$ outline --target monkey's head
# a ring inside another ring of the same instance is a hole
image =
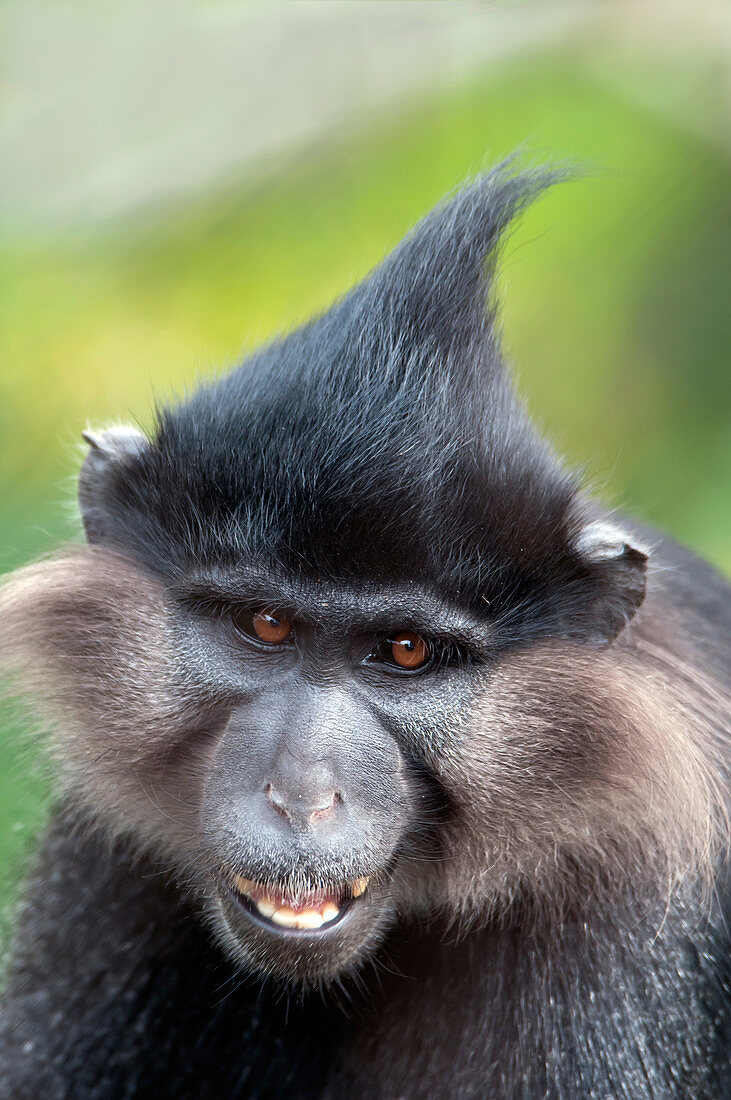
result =
[[[93,819],[160,856],[202,906],[229,950],[246,966],[306,984],[330,980],[368,955],[391,923],[408,916],[485,919],[522,896],[560,895],[577,866],[611,868],[613,843],[626,854],[633,836],[669,833],[647,804],[649,776],[661,791],[665,773],[652,762],[656,746],[643,730],[653,701],[638,703],[625,631],[644,598],[646,554],[588,504],[529,422],[502,366],[488,294],[500,233],[549,176],[513,174],[504,167],[477,181],[427,218],[377,270],[325,314],[161,414],[152,437],[122,428],[92,435],[81,475],[80,501],[89,547],[24,571],[4,592],[5,646],[35,683],[56,731],[53,741],[62,782]],[[668,731],[663,760],[675,751]]]

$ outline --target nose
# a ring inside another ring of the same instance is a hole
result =
[[[329,786],[312,785],[305,782],[296,786],[291,784],[283,785],[280,779],[276,786],[271,781],[266,784],[264,792],[268,803],[277,814],[285,818],[295,827],[312,827],[335,818],[339,805],[343,802],[342,793]]]
[[[297,754],[284,744],[271,762],[261,778],[259,805],[265,821],[278,832],[283,827],[288,827],[298,833],[310,833],[324,831],[330,838],[345,822],[345,790],[335,762],[323,753],[312,749],[306,752],[302,746]]]

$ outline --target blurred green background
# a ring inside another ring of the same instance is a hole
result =
[[[558,187],[527,214],[506,247],[501,276],[506,347],[537,420],[605,497],[675,535],[723,569],[731,567],[731,515],[727,493],[731,454],[729,260],[731,245],[728,40],[717,32],[716,5],[636,4],[382,4],[306,4],[287,5],[186,5],[173,17],[149,6],[122,17],[83,5],[56,5],[54,17],[43,5],[7,8],[4,137],[12,169],[1,213],[0,566],[7,571],[78,533],[73,490],[82,427],[121,419],[149,423],[153,398],[175,395],[208,374],[238,361],[248,348],[319,309],[372,266],[433,203],[467,176],[522,145],[529,160],[571,159],[588,169],[585,179]],[[0,897],[12,897],[21,863],[42,818],[48,786],[36,767],[38,744],[14,707],[5,706],[0,735]],[[225,88],[215,83],[222,38],[230,50],[260,57],[261,68],[242,86],[231,64]],[[131,139],[149,123],[156,161]],[[237,107],[239,121],[219,122],[224,101]],[[298,109],[304,130],[282,126]],[[164,101],[165,111],[151,128],[150,111]],[[203,96],[210,115],[195,114]]]

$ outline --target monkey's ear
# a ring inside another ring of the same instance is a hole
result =
[[[110,489],[125,469],[132,465],[149,445],[146,436],[137,429],[126,425],[120,425],[101,431],[85,430],[81,435],[90,447],[81,467],[78,491],[80,510],[87,538],[90,543],[104,542],[108,527]]]
[[[605,521],[595,521],[585,525],[575,541],[574,548],[580,558],[583,568],[589,572],[591,596],[584,620],[590,636],[597,640],[611,642],[633,618],[645,598],[648,551],[639,547],[634,536]]]

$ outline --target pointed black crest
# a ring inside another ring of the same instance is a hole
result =
[[[420,576],[454,598],[484,608],[486,577],[494,591],[519,593],[540,562],[555,561],[557,542],[570,554],[570,505],[576,489],[531,425],[502,366],[488,293],[503,232],[530,200],[565,173],[549,170],[518,173],[510,161],[465,187],[428,216],[376,270],[320,318],[264,349],[231,374],[201,389],[181,405],[161,412],[157,435],[133,463],[110,471],[103,484],[108,539],[136,547],[157,569],[170,572],[199,561],[235,561],[255,556],[316,574],[388,581]]]
[[[547,168],[518,172],[513,157],[454,193],[421,221],[363,285],[360,306],[368,314],[371,330],[378,326],[392,340],[428,342],[444,352],[464,352],[484,334],[485,321],[490,319],[489,290],[500,248],[509,225],[542,191],[569,174],[565,169]]]

